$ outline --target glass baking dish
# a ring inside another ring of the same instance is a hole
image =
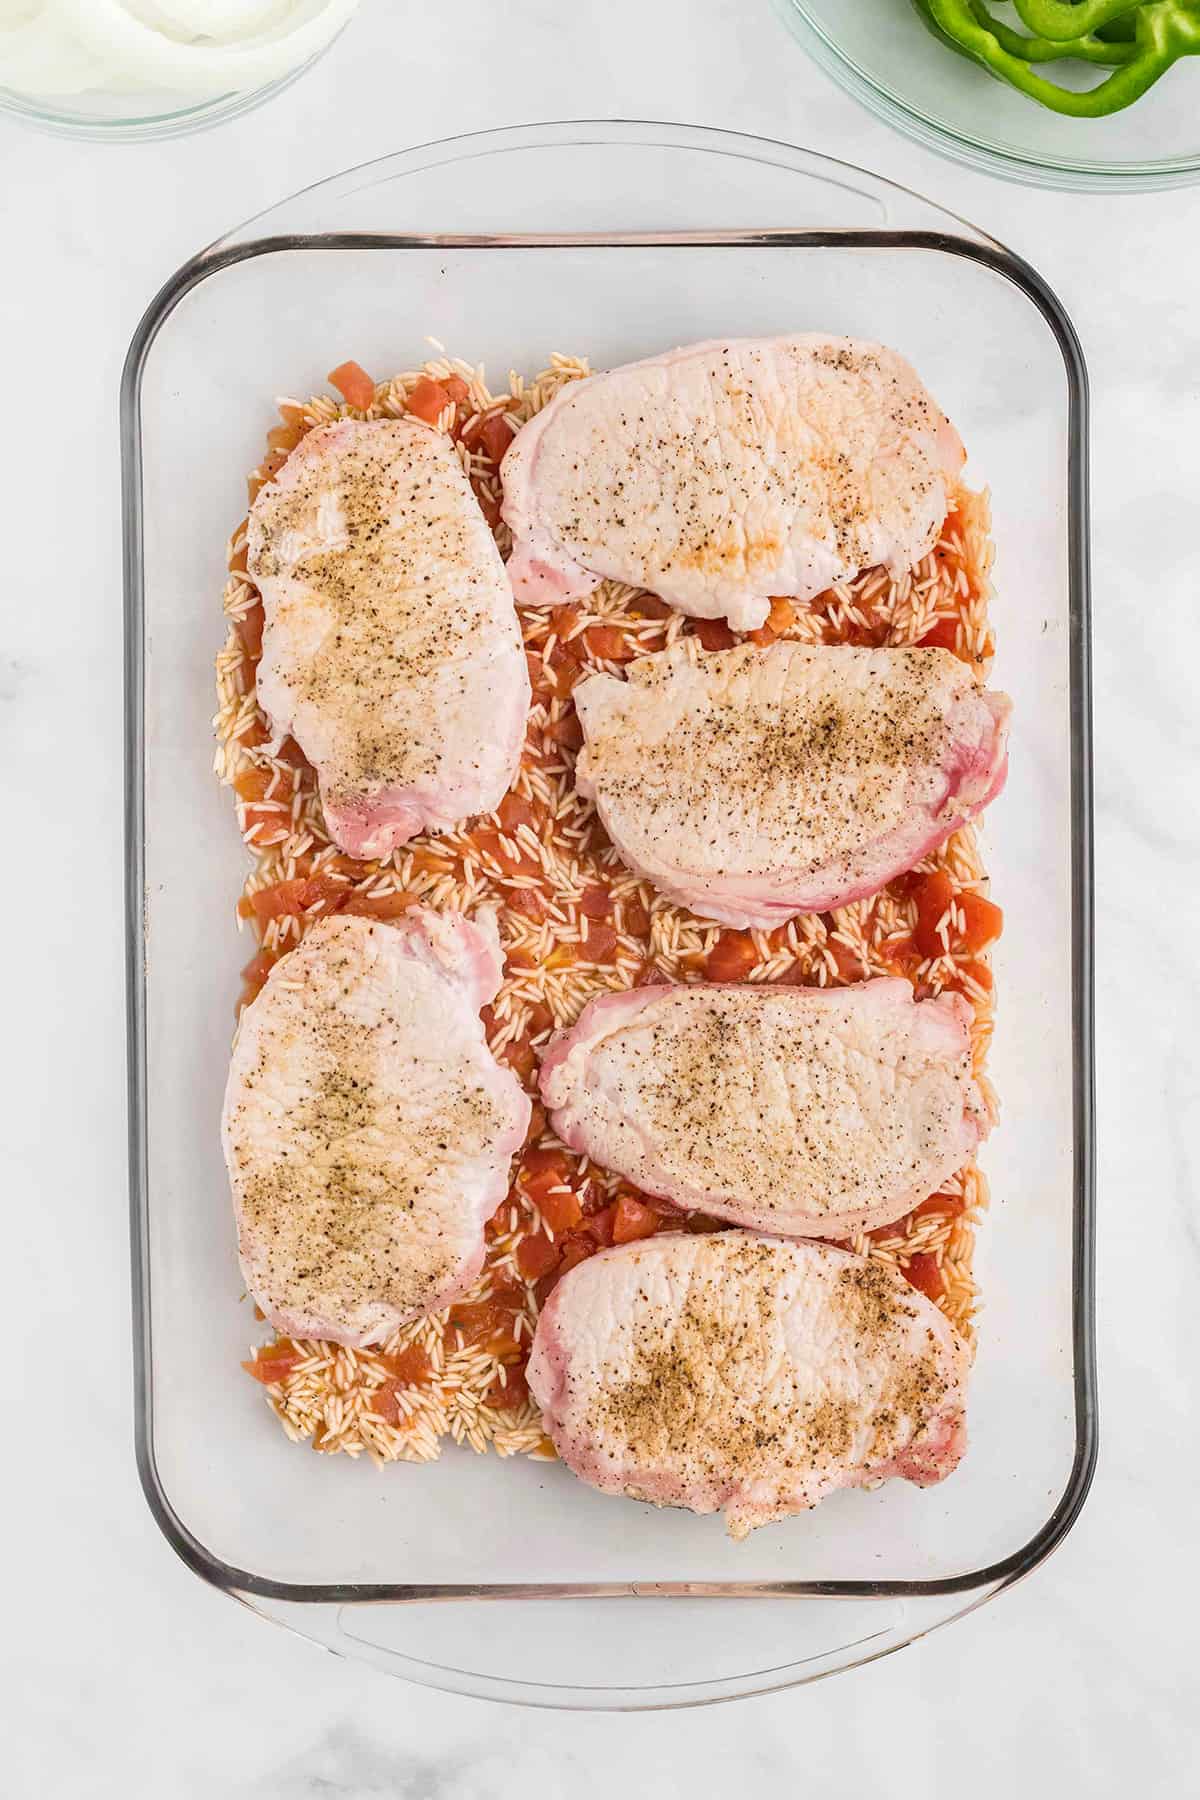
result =
[[[468,137],[387,158],[294,197],[184,265],[153,302],[132,342],[122,388],[127,629],[130,1125],[138,1462],[150,1506],[177,1553],[213,1583],[324,1644],[433,1685],[497,1698],[611,1708],[695,1703],[802,1682],[883,1654],[975,1606],[1036,1566],[1078,1515],[1093,1470],[1091,892],[1085,368],[1069,320],[1036,273],[982,234],[879,178],[793,148],[721,133],[654,125],[573,122]],[[348,354],[381,372],[422,360],[427,333],[496,374],[541,366],[559,348],[611,365],[693,338],[814,328],[883,339],[909,355],[964,435],[974,482],[991,487],[998,545],[996,681],[1016,698],[1011,783],[986,824],[986,855],[1008,924],[995,961],[1000,1004],[992,1065],[1004,1117],[985,1154],[995,1202],[976,1252],[986,1302],[971,1400],[972,1449],[954,1479],[923,1493],[903,1483],[841,1496],[735,1546],[717,1521],[600,1497],[555,1465],[448,1451],[438,1465],[375,1468],[290,1445],[237,1367],[255,1330],[239,1279],[217,1125],[244,944],[231,921],[246,862],[227,797],[211,776],[212,662],[222,637],[223,552],[278,393],[308,393]]]

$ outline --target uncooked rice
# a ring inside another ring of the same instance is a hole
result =
[[[554,1028],[572,1023],[590,997],[647,978],[702,979],[708,954],[726,933],[671,904],[624,868],[571,781],[576,741],[570,683],[582,667],[620,671],[630,657],[682,640],[700,646],[700,627],[635,589],[609,581],[571,609],[520,609],[534,689],[527,748],[514,789],[517,823],[494,816],[451,834],[413,840],[381,863],[353,864],[328,841],[312,771],[289,742],[273,755],[254,687],[262,608],[246,569],[245,521],[228,545],[227,637],[217,659],[216,773],[235,790],[239,828],[254,861],[238,908],[239,926],[250,922],[259,942],[241,995],[244,1004],[313,919],[348,903],[382,918],[411,900],[466,913],[496,905],[506,960],[506,980],[486,1017],[492,1049],[516,1068],[536,1098],[535,1062]],[[352,1350],[328,1342],[281,1342],[283,1377],[274,1381],[258,1347],[249,1352],[269,1403],[290,1438],[379,1463],[436,1460],[447,1438],[482,1453],[554,1455],[520,1373],[538,1311],[537,1287],[518,1270],[517,1249],[532,1233],[551,1236],[517,1178],[489,1229],[487,1257],[477,1288],[455,1307],[412,1324],[375,1349]],[[915,570],[897,579],[878,567],[833,588],[795,616],[782,635],[806,642],[917,643],[939,624],[983,676],[994,652],[988,613],[992,552],[986,496],[959,489],[938,543]],[[752,936],[758,960],[748,979],[824,985],[902,971],[926,994],[955,985],[974,1007],[973,1048],[977,1076],[992,1103],[984,1069],[994,1019],[989,952],[913,961],[916,901],[904,880],[871,899]],[[272,476],[301,432],[340,417],[397,418],[418,380],[460,378],[467,396],[440,414],[505,554],[511,542],[499,515],[498,465],[480,443],[481,426],[494,415],[516,428],[589,368],[580,358],[556,354],[532,381],[512,372],[505,391],[490,392],[482,369],[443,355],[381,384],[366,414],[328,395],[282,402],[269,456],[251,478],[251,493]],[[906,1219],[853,1240],[852,1248],[914,1274],[971,1343],[979,1297],[971,1270],[975,1228],[988,1201],[985,1180],[973,1162]],[[918,868],[948,870],[956,892],[987,889],[975,833],[967,827]],[[629,1186],[564,1151],[587,1212]],[[600,886],[610,890],[612,930],[599,939],[581,901]],[[502,1295],[509,1310],[504,1329],[478,1340],[471,1321],[489,1318],[485,1302]],[[563,1150],[535,1110],[536,1148]],[[961,917],[943,920],[946,944]],[[516,1405],[502,1403],[506,1386],[520,1396]]]

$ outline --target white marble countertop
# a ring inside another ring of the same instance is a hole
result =
[[[215,132],[162,145],[110,149],[56,141],[0,123],[0,179],[8,254],[0,294],[4,357],[5,608],[0,655],[0,764],[11,845],[5,905],[5,1287],[10,1336],[0,1517],[6,1552],[0,1715],[5,1793],[25,1795],[490,1800],[525,1794],[693,1796],[774,1789],[832,1796],[1008,1796],[1021,1789],[1093,1796],[1182,1792],[1200,1749],[1195,1661],[1197,1418],[1200,1110],[1192,1032],[1200,1001],[1197,917],[1196,519],[1200,481],[1197,192],[1105,199],[1031,192],[975,176],[922,152],[873,122],[806,61],[761,0],[615,0],[602,8],[533,0],[445,0],[432,7],[374,0],[314,73],[264,110]],[[901,1656],[812,1689],[688,1715],[609,1718],[536,1714],[430,1694],[327,1656],[240,1610],[189,1573],[162,1541],[138,1491],[131,1446],[121,916],[121,674],[117,381],[126,342],[148,297],[186,254],[286,192],[355,162],[450,132],[554,116],[667,117],[779,136],[879,170],[982,224],[1041,268],[1079,324],[1094,382],[1100,1223],[1101,1463],[1090,1503],[1064,1547],[1017,1591]]]

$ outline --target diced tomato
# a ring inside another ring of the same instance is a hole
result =
[[[653,1235],[659,1228],[662,1222],[662,1216],[656,1209],[630,1194],[623,1193],[619,1196],[614,1212],[612,1237],[614,1245],[620,1245]]]
[[[901,900],[914,896],[926,878],[923,874],[910,870],[894,877],[887,885],[886,892]]]
[[[450,393],[440,382],[427,377],[421,377],[406,398],[406,411],[429,425],[434,425],[451,401]]]
[[[539,1307],[543,1305],[562,1277],[596,1252],[598,1246],[591,1236],[581,1232],[567,1237],[562,1244],[562,1253],[558,1264],[535,1283],[535,1292]]]
[[[480,448],[487,459],[494,463],[499,464],[512,442],[513,434],[503,410],[489,414],[483,421],[479,431],[478,439]]]
[[[525,1182],[537,1177],[549,1176],[552,1182],[566,1182],[573,1166],[565,1151],[554,1147],[539,1148],[535,1147],[527,1150],[522,1157],[521,1177]]]
[[[360,364],[354,361],[347,361],[337,366],[327,377],[330,384],[341,393],[347,403],[365,411],[374,403],[375,384]]]
[[[560,698],[569,698],[585,671],[584,666],[579,660],[556,647],[552,655],[553,672],[551,685],[553,693]]]
[[[528,1006],[529,1031],[530,1037],[535,1037],[549,1030],[555,1022],[553,1011],[545,1001],[531,1001]]]
[[[247,572],[248,554],[248,545],[244,538],[240,547],[230,555],[227,566],[230,571],[243,573]]]
[[[802,963],[794,959],[791,964],[778,975],[772,978],[771,985],[775,986],[798,987],[813,985]]]
[[[522,1081],[528,1083],[536,1070],[538,1061],[536,1054],[526,1038],[520,1038],[511,1042],[499,1053],[500,1057],[519,1077]]]
[[[972,891],[964,891],[957,897],[957,904],[964,917],[964,929],[959,940],[962,948],[969,953],[978,952],[1000,937],[1003,925],[1003,913],[1001,908],[982,895]]]
[[[565,1273],[585,1260],[596,1252],[596,1243],[590,1234],[583,1233],[570,1236],[564,1244],[558,1273]]]
[[[519,840],[509,839],[517,847],[511,852],[501,841],[501,834],[489,826],[479,826],[472,835],[472,844],[477,854],[485,855],[495,861],[503,873],[508,876],[531,873],[536,869],[537,865],[527,851],[521,847]]]
[[[705,977],[712,981],[741,981],[757,963],[758,953],[751,934],[740,931],[724,931],[707,955],[705,966]]]
[[[241,972],[241,978],[244,984],[243,1001],[247,1002],[255,998],[265,984],[271,969],[279,958],[275,953],[261,949],[245,966]]]
[[[481,510],[490,529],[495,531],[500,519],[500,502],[488,492],[478,496]]]
[[[420,901],[418,896],[404,891],[372,895],[351,893],[344,903],[336,909],[343,914],[385,921],[392,921],[400,917]]]
[[[558,720],[545,726],[543,730],[544,738],[565,748],[578,749],[582,746],[583,739],[581,726],[575,711],[572,707]]]
[[[583,1228],[599,1247],[609,1247],[613,1243],[615,1218],[617,1208],[615,1204],[611,1204],[585,1217]]]
[[[608,919],[611,911],[611,899],[608,889],[600,884],[584,888],[579,904],[581,912],[589,919]]]
[[[962,1195],[953,1195],[939,1192],[930,1196],[915,1208],[911,1216],[915,1218],[936,1214],[947,1216],[957,1216],[965,1209]]]
[[[445,378],[442,384],[449,398],[457,405],[461,405],[468,399],[470,391],[468,383],[460,376],[455,374]]]
[[[274,771],[258,765],[254,765],[239,772],[233,782],[234,789],[239,798],[245,801],[256,801],[265,799],[274,777]],[[277,784],[277,796],[283,798],[289,798],[291,790],[289,781],[283,780]],[[282,795],[278,793],[280,785],[282,789]]]
[[[958,615],[937,620],[933,626],[919,641],[921,646],[938,648],[952,652],[956,650],[959,622]]]
[[[431,1371],[431,1363],[427,1352],[420,1344],[412,1344],[392,1354],[377,1352],[373,1353],[396,1381],[402,1385],[414,1385],[426,1381]]]
[[[397,1396],[397,1384],[385,1382],[372,1393],[369,1411],[384,1423],[393,1426],[398,1426],[402,1418]]]
[[[968,994],[968,981],[987,993],[991,993],[995,984],[991,968],[985,963],[975,960],[966,961],[961,959],[956,962],[954,970],[946,984],[949,990]]]
[[[253,1360],[243,1362],[241,1367],[256,1380],[267,1386],[283,1381],[303,1359],[303,1352],[288,1338],[282,1338],[271,1344],[259,1347]]]
[[[829,940],[828,947],[834,958],[839,976],[845,981],[854,981],[862,978],[867,972],[864,968],[861,955],[839,940],[834,938]]]
[[[504,796],[497,810],[498,816],[506,834],[511,836],[519,825],[533,826],[536,814],[530,802],[516,793],[511,791]]]
[[[261,714],[256,714],[249,727],[239,732],[238,740],[245,748],[256,748],[266,743],[270,739],[271,734],[264,718]]]
[[[235,620],[234,628],[245,655],[255,661],[261,654],[264,625],[264,613],[261,601],[255,601],[245,614]]]
[[[534,887],[506,888],[505,895],[506,904],[513,910],[539,923],[544,921],[549,915],[548,905],[540,890]]]
[[[674,609],[666,602],[653,595],[644,593],[637,596],[630,604],[630,610],[634,616],[644,620],[664,621],[673,616]]]
[[[719,651],[731,648],[737,641],[733,632],[724,621],[715,619],[700,619],[695,621],[695,633],[706,651]]]
[[[485,1299],[456,1302],[450,1309],[447,1328],[448,1334],[460,1333],[467,1342],[491,1341],[500,1336],[511,1339],[513,1335],[513,1318],[524,1310],[524,1292],[514,1280],[506,1278],[496,1282],[490,1294]]]
[[[584,948],[587,961],[602,963],[610,960],[617,945],[617,933],[614,927],[604,922],[593,919],[588,924]]]
[[[562,643],[569,642],[581,616],[581,609],[576,605],[571,604],[555,608],[550,615],[551,630]]]
[[[668,976],[652,958],[647,958],[642,962],[632,984],[636,988],[651,985],[660,985],[668,982]]]
[[[568,1187],[556,1186],[539,1192],[537,1196],[538,1209],[545,1224],[556,1236],[577,1226],[582,1218],[582,1210],[577,1192]]]
[[[750,638],[757,644],[768,647],[795,624],[796,613],[792,602],[785,598],[772,598],[770,602],[770,613],[763,626],[749,633]]]
[[[515,1410],[527,1400],[529,1392],[526,1376],[526,1365],[522,1360],[504,1364],[504,1380],[497,1375],[489,1387],[485,1396],[486,1402],[496,1410]]]
[[[522,1274],[528,1281],[536,1281],[558,1265],[561,1253],[559,1247],[540,1231],[524,1238],[517,1247],[516,1262]]]
[[[911,1284],[933,1301],[940,1299],[946,1292],[946,1284],[935,1257],[932,1253],[920,1252],[913,1255],[903,1272]]]
[[[307,433],[300,421],[291,423],[286,423],[272,428],[267,434],[267,442],[271,449],[288,453],[295,448]]]
[[[621,902],[625,931],[637,936],[645,936],[650,927],[650,914],[640,900],[635,896]]]
[[[289,834],[291,825],[290,816],[271,807],[256,808],[250,807],[243,812],[242,825],[244,840],[258,850],[281,844]]]
[[[946,954],[946,945],[938,929],[940,923],[945,917],[954,899],[953,882],[945,870],[939,869],[925,875],[916,890],[916,897],[918,917],[914,933],[914,942],[922,957],[931,958]]]
[[[640,646],[616,626],[604,625],[594,625],[587,628],[583,635],[589,653],[599,659],[621,663],[631,660],[640,653]]]
[[[889,959],[895,966],[903,968],[907,960],[918,954],[916,950],[915,942],[911,934],[904,934],[896,938],[890,939],[887,946],[887,954]]]
[[[346,885],[320,875],[283,881],[248,896],[256,919],[263,925],[275,917],[308,914],[312,908],[319,908],[318,917],[339,910],[349,896]]]
[[[582,1215],[578,1196],[570,1186],[571,1166],[564,1152],[553,1149],[540,1149],[535,1147],[525,1151],[519,1176],[520,1186],[540,1211],[547,1225],[556,1235],[577,1225]]]
[[[961,965],[963,973],[968,975],[985,991],[990,993],[994,986],[994,978],[991,968],[986,964],[976,961],[972,961]]]
[[[287,736],[282,741],[277,754],[278,760],[284,761],[294,768],[302,770],[310,767],[304,754],[296,742],[291,736]]]
[[[526,1137],[526,1145],[535,1146],[546,1127],[547,1119],[546,1109],[538,1102],[534,1102],[531,1108],[530,1122]]]

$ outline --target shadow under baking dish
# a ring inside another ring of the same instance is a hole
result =
[[[127,672],[130,1136],[139,1466],[151,1508],[176,1551],[204,1577],[317,1640],[433,1686],[539,1704],[626,1707],[689,1704],[779,1687],[869,1660],[970,1609],[1034,1567],[1065,1535],[1083,1503],[1094,1462],[1090,764],[1085,369],[1069,319],[1034,271],[980,233],[878,178],[786,146],[684,127],[575,122],[487,134],[404,153],[297,196],[185,265],[152,304],[131,345],[123,386]],[[240,964],[247,956],[231,918],[247,863],[227,797],[211,776],[212,661],[222,639],[223,552],[278,393],[308,394],[349,354],[380,375],[424,360],[427,334],[498,376],[511,365],[530,372],[562,349],[610,366],[688,340],[806,329],[883,339],[909,357],[959,428],[972,458],[967,479],[991,489],[998,551],[995,682],[1016,700],[1010,784],[984,827],[985,856],[1007,924],[996,958],[998,1021],[990,1068],[1004,1113],[983,1158],[994,1196],[975,1259],[985,1303],[970,1401],[971,1449],[955,1477],[930,1491],[895,1482],[874,1493],[850,1492],[734,1546],[717,1521],[601,1497],[557,1466],[448,1449],[440,1464],[376,1469],[290,1445],[237,1365],[256,1330],[241,1289],[217,1128]]]

